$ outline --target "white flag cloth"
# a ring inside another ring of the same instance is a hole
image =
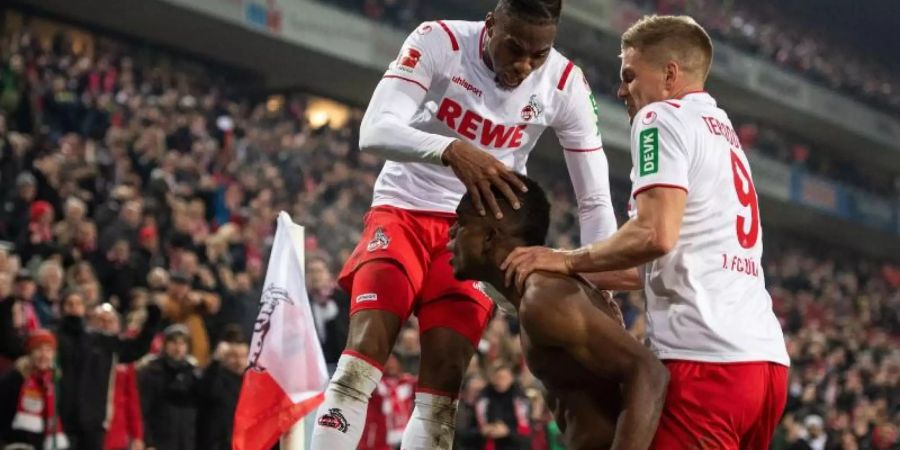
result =
[[[328,373],[315,328],[305,284],[303,228],[292,221],[286,212],[280,212],[260,302],[260,309],[254,328],[248,364],[235,417],[233,436],[233,447],[238,450],[267,450],[298,420],[321,403],[324,389],[328,381]]]

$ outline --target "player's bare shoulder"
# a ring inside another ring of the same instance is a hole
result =
[[[583,320],[579,310],[585,303],[584,293],[578,281],[572,277],[544,272],[536,272],[528,278],[520,303],[519,312],[519,318],[524,328],[533,336],[540,336],[541,340],[547,343],[566,341],[565,330],[573,330],[579,328],[578,324]]]

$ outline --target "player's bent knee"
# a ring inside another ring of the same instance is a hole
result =
[[[474,353],[474,347],[467,338],[449,328],[435,328],[424,332],[421,339],[422,355],[419,382],[420,387],[434,389],[454,395],[458,392],[464,374]]]
[[[353,315],[350,320],[350,328],[347,343],[345,350],[359,354],[382,365],[386,362],[401,327],[401,321],[399,317],[391,312],[378,310],[363,310]]]

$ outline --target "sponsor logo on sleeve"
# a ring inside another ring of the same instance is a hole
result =
[[[429,24],[424,24],[417,29],[418,34],[423,35],[428,34],[433,29],[431,25]]]
[[[398,68],[407,72],[413,72],[419,62],[422,55],[421,51],[417,49],[412,47],[408,47],[399,59],[398,64]]]
[[[645,125],[649,125],[653,123],[656,119],[658,114],[654,111],[648,111],[642,119],[642,123]]]
[[[594,115],[596,127],[596,135],[600,136],[600,123],[599,108],[595,97],[592,91],[589,90],[589,98],[592,109]]]
[[[373,302],[378,300],[378,298],[377,293],[367,293],[359,295],[356,298],[356,303]]]
[[[659,149],[658,128],[647,128],[639,133],[639,142],[638,142],[640,153],[639,165],[640,169],[640,176],[645,176],[657,173],[659,168]]]

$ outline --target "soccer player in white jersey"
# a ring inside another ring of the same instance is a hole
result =
[[[688,16],[652,16],[643,18],[623,34],[621,80],[618,94],[625,102],[632,124],[631,149],[633,161],[631,219],[608,239],[569,252],[536,247],[516,249],[504,263],[508,282],[522,283],[534,269],[566,273],[616,270],[640,265],[647,302],[648,334],[651,349],[663,360],[671,376],[665,405],[652,449],[766,449],[785,406],[789,360],[780,326],[773,312],[760,264],[762,255],[762,230],[756,192],[747,160],[726,113],[703,88],[712,60],[712,42],[704,30]]]
[[[418,317],[422,357],[414,410],[401,442],[404,449],[451,449],[458,388],[493,307],[480,282],[455,280],[447,247],[457,205],[467,191],[477,211],[502,218],[501,210],[491,190],[493,185],[517,209],[515,190],[525,188],[514,172],[525,173],[527,159],[543,130],[553,127],[563,151],[577,199],[582,239],[584,244],[608,237],[617,227],[610,199],[607,161],[603,152],[594,99],[580,68],[553,49],[561,5],[561,0],[501,0],[484,22],[440,21],[422,23],[408,38],[376,88],[361,126],[360,149],[388,159],[376,183],[373,201],[359,245],[346,263],[338,281],[351,295],[350,336],[316,417],[312,446],[316,450],[343,450],[356,448],[364,423],[366,405],[400,329],[412,312]],[[600,285],[608,289],[639,286],[636,269],[615,285]],[[502,438],[505,431],[497,429],[490,438]]]

